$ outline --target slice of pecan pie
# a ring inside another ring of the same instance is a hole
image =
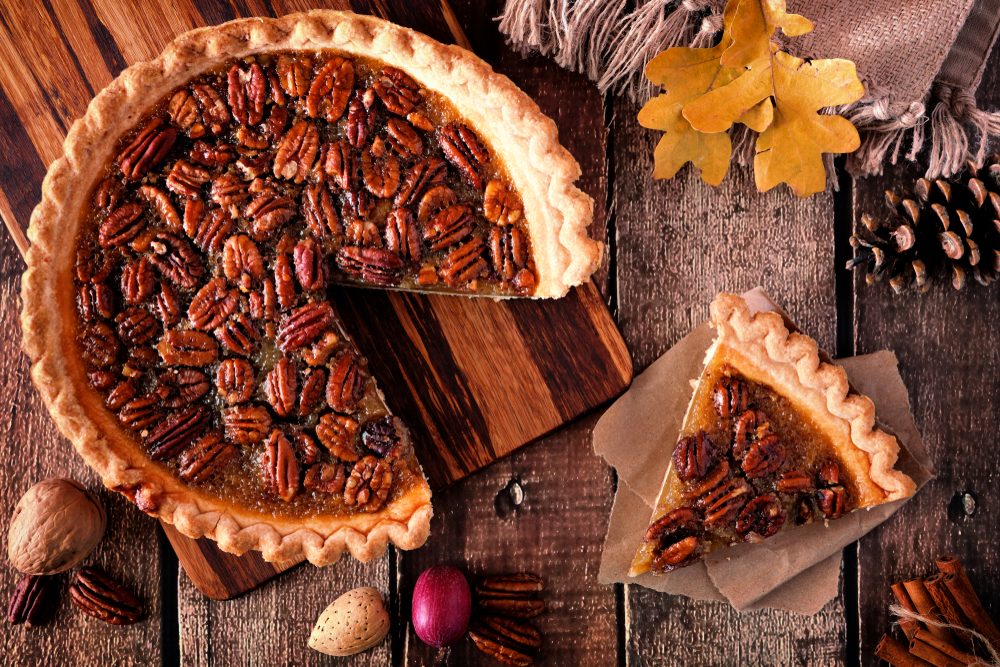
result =
[[[377,19],[320,10],[275,20],[242,20],[181,35],[154,61],[131,67],[97,96],[66,138],[66,155],[51,166],[29,232],[33,242],[24,279],[22,324],[34,380],[59,426],[107,485],[191,537],[209,536],[230,552],[260,549],[269,560],[304,555],[315,564],[333,563],[345,549],[363,560],[382,554],[389,540],[407,550],[425,542],[431,517],[430,492],[405,426],[387,407],[362,357],[326,296],[332,283],[498,297],[559,297],[591,275],[602,247],[587,237],[592,201],[573,186],[580,167],[558,143],[554,126],[520,90],[470,53]]]
[[[913,480],[894,468],[899,447],[893,436],[874,428],[874,407],[870,399],[852,391],[842,368],[822,361],[816,342],[804,335],[788,331],[779,313],[752,311],[741,297],[722,293],[710,307],[717,338],[707,353],[705,367],[694,391],[652,519],[630,570],[631,577],[650,571],[660,575],[696,562],[709,552],[741,542],[760,542],[782,531],[819,520],[835,519],[852,511],[907,497],[914,492]]]

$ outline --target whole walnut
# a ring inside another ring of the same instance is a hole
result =
[[[79,563],[94,549],[103,536],[106,525],[106,513],[98,499],[76,480],[55,478],[43,481],[30,488],[22,497],[15,508],[8,532],[8,557],[14,567],[25,574],[48,575],[66,571]]]

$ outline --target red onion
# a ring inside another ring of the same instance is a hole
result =
[[[439,565],[424,571],[417,580],[413,593],[412,618],[415,631],[419,638],[427,644],[436,647],[448,646],[460,640],[465,634],[469,624],[471,613],[471,595],[468,583],[463,574],[453,566]]]

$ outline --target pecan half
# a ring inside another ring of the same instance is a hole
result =
[[[679,508],[656,520],[648,529],[644,537],[644,542],[653,545],[653,557],[652,568],[654,572],[666,573],[691,564],[701,557],[701,518],[697,512],[690,508]]]
[[[110,211],[116,208],[125,194],[125,188],[120,179],[110,177],[103,180],[95,191],[93,199],[93,204],[95,208]]]
[[[321,463],[310,466],[305,474],[303,485],[306,490],[335,495],[342,493],[345,487],[347,478],[344,466],[338,463]]]
[[[115,312],[113,295],[111,289],[102,283],[91,285],[81,285],[78,289],[78,308],[82,319],[86,322],[95,322],[100,318],[109,319],[113,317]]]
[[[374,84],[374,89],[388,111],[399,116],[407,116],[421,101],[420,88],[416,81],[404,72],[391,66],[384,66],[381,75]]]
[[[829,488],[821,489],[816,492],[817,503],[820,509],[827,518],[838,518],[849,511],[848,506],[848,502],[849,498],[846,490],[842,485],[837,485]]]
[[[150,346],[140,346],[129,349],[129,355],[125,366],[133,370],[147,370],[155,367],[159,365],[161,360],[156,350]],[[123,372],[129,372],[125,369]]]
[[[695,500],[714,489],[728,476],[730,468],[727,460],[723,457],[708,473],[704,478],[689,486],[685,489],[680,490],[682,497],[688,500]]]
[[[103,322],[99,322],[84,327],[78,338],[81,350],[81,356],[87,365],[98,368],[105,368],[113,364],[117,359],[120,349],[120,344],[115,334],[108,325]]]
[[[165,281],[161,281],[160,286],[160,292],[157,296],[155,302],[155,309],[161,320],[164,327],[170,327],[175,325],[180,321],[182,314],[182,308],[181,303],[172,285]]]
[[[338,267],[347,274],[364,279],[369,282],[385,286],[397,285],[401,279],[404,264],[398,256],[391,252],[377,248],[346,246],[339,249],[336,260]]]
[[[529,624],[498,616],[484,616],[474,620],[472,627],[473,631],[502,643],[522,647],[537,648],[541,646],[542,637],[539,631]]]
[[[248,184],[236,175],[231,173],[224,173],[212,182],[211,195],[213,200],[221,206],[226,207],[245,201],[249,198]]]
[[[312,123],[303,120],[295,124],[291,129],[286,132],[279,145],[273,168],[273,173],[275,177],[292,180],[296,183],[302,183],[311,168],[319,150],[319,135],[316,126]]]
[[[153,186],[144,185],[139,188],[139,193],[143,198],[152,208],[156,212],[157,220],[165,224],[171,231],[179,233],[182,229],[181,219],[167,194],[160,189]]]
[[[451,287],[460,287],[475,279],[487,271],[488,266],[482,255],[485,246],[481,238],[471,237],[467,242],[451,251],[445,258],[441,265],[440,274],[445,284]]]
[[[757,497],[750,501],[740,513],[736,523],[736,529],[748,542],[759,542],[776,534],[783,524],[785,519],[785,512],[780,507],[778,499],[773,494],[766,494]]]
[[[520,220],[523,210],[523,206],[519,198],[502,182],[496,180],[492,180],[486,185],[483,204],[483,213],[487,220],[501,226],[509,226]]]
[[[776,488],[779,492],[791,494],[804,493],[813,490],[814,486],[812,478],[806,471],[796,470],[784,473],[776,483]]]
[[[460,203],[448,207],[433,217],[424,228],[424,240],[430,244],[430,251],[436,251],[441,250],[461,241],[471,233],[474,227],[473,209],[468,203]]]
[[[211,417],[210,411],[204,405],[196,405],[187,408],[181,412],[168,418],[151,431],[145,439],[145,446],[151,450],[150,456],[152,460],[162,460],[175,456],[193,442],[209,425]]]
[[[369,377],[367,370],[362,364],[360,358],[350,350],[342,350],[336,357],[331,365],[326,390],[327,403],[333,409],[339,412],[348,413],[353,412],[364,394]]]
[[[114,386],[116,378],[114,373],[107,371],[92,371],[87,373],[88,383],[94,388],[103,391],[109,390]]]
[[[360,247],[381,248],[383,245],[380,229],[373,222],[366,220],[354,220],[347,226],[346,235],[348,244]]]
[[[364,218],[369,216],[374,212],[377,201],[367,190],[363,189],[344,191],[344,197],[342,211],[345,218]]]
[[[218,367],[216,378],[216,386],[225,403],[232,404],[247,402],[252,398],[255,388],[255,371],[250,362],[244,359],[226,359]]]
[[[231,108],[233,117],[242,125],[256,125],[261,122],[267,96],[267,80],[261,67],[258,63],[254,62],[247,71],[234,64],[230,69],[227,76],[229,104]]]
[[[480,651],[502,663],[514,667],[526,667],[533,664],[533,659],[528,655],[510,646],[504,644],[483,634],[479,628],[469,629],[469,636]]]
[[[303,360],[310,366],[320,366],[324,365],[336,349],[339,342],[338,336],[332,332],[327,332],[308,349],[302,351]]]
[[[527,598],[478,598],[478,606],[485,611],[517,619],[526,619],[535,617],[545,612],[546,604],[544,600]]]
[[[391,467],[386,461],[380,461],[373,456],[366,456],[357,462],[345,486],[344,493],[344,502],[350,506],[355,506],[367,512],[375,512],[379,510],[388,496],[392,482],[392,472]]]
[[[423,154],[424,148],[423,141],[410,123],[398,118],[390,118],[387,122],[387,141],[394,150],[402,157],[410,159],[417,158]]]
[[[484,186],[482,179],[482,167],[490,161],[489,153],[479,141],[474,132],[462,123],[453,122],[442,128],[438,137],[439,144],[446,158],[459,172],[463,179],[469,186],[481,191]]]
[[[383,458],[388,458],[388,454],[399,446],[401,437],[397,430],[394,418],[390,415],[385,415],[368,420],[362,429],[360,438],[363,445]]]
[[[292,449],[298,462],[303,466],[307,467],[316,464],[320,456],[320,451],[313,438],[303,431],[296,428],[289,427],[285,427],[283,431],[292,444]]]
[[[673,455],[673,464],[678,478],[682,481],[700,480],[707,474],[713,457],[712,444],[706,432],[702,431],[696,435],[684,437],[677,443]]]
[[[411,206],[420,200],[432,188],[444,185],[447,177],[447,164],[438,157],[429,157],[415,164],[407,173],[393,202],[394,206],[398,208]]]
[[[269,140],[262,134],[241,126],[237,132],[236,137],[241,146],[251,149],[256,150],[267,149],[270,145]]]
[[[747,409],[749,402],[749,391],[745,382],[725,375],[717,383],[713,393],[713,400],[716,411],[723,417],[728,417],[744,413]]]
[[[823,464],[819,474],[819,481],[825,486],[831,486],[840,484],[840,467],[835,461],[829,460]]]
[[[205,434],[182,454],[179,460],[179,474],[181,479],[188,484],[199,484],[205,482],[219,472],[235,458],[238,452],[237,448],[229,443],[225,442],[222,431],[213,429]]]
[[[737,477],[730,479],[714,488],[698,500],[697,507],[704,512],[705,524],[712,527],[720,527],[730,523],[750,500],[753,496],[753,491],[745,479]]]
[[[136,305],[143,303],[152,295],[156,285],[156,278],[152,264],[145,256],[128,262],[123,269],[121,280],[121,292],[127,304]]]
[[[121,155],[119,164],[121,172],[127,179],[134,181],[141,179],[146,172],[162,160],[173,146],[176,138],[176,129],[169,127],[164,127],[165,123],[162,118],[157,117],[148,122]]]
[[[224,274],[231,283],[239,285],[244,291],[249,291],[255,281],[262,280],[265,272],[263,260],[256,245],[250,237],[242,234],[236,234],[227,239],[224,245],[223,262]]]
[[[238,294],[235,290],[229,289],[226,280],[220,277],[212,280],[207,283],[197,292],[188,309],[188,315],[193,327],[202,331],[213,329],[221,325],[235,309],[239,302]]]
[[[22,624],[29,628],[43,625],[49,621],[55,609],[54,600],[53,577],[38,575],[28,575],[16,586],[9,603],[7,618],[8,622],[15,625]]]
[[[265,382],[265,390],[270,404],[279,417],[287,417],[293,413],[296,405],[298,385],[297,378],[297,370],[293,360],[288,357],[282,357],[267,375]]]
[[[456,204],[458,200],[456,193],[450,188],[446,186],[441,185],[429,188],[421,199],[418,211],[418,220],[423,224],[437,214],[442,211]]]
[[[335,122],[342,116],[347,105],[354,83],[354,67],[352,61],[336,55],[317,73],[310,87],[306,100],[306,108],[308,116],[313,118],[322,113],[328,122]]]
[[[298,404],[297,414],[302,417],[306,417],[313,413],[321,404],[324,398],[326,379],[326,373],[324,369],[320,368],[314,368],[308,370],[303,381]]]
[[[160,331],[159,324],[150,312],[140,307],[130,307],[117,315],[116,320],[118,338],[130,346],[144,345],[155,337]]]
[[[486,577],[475,586],[476,595],[483,598],[499,598],[526,597],[540,593],[545,590],[545,581],[540,577],[532,573],[515,573],[517,574],[497,575]]]
[[[356,148],[363,148],[367,141],[368,136],[373,130],[375,117],[372,108],[375,98],[375,93],[371,88],[364,91],[356,91],[350,100],[348,107],[347,130],[347,138],[350,145]]]
[[[106,406],[113,411],[118,411],[130,401],[135,398],[137,391],[134,384],[131,379],[124,381],[117,384],[108,395],[106,399]]]
[[[229,118],[229,110],[221,95],[212,86],[205,84],[196,84],[191,86],[191,90],[201,106],[204,121],[213,135],[218,135],[228,126]]]
[[[518,227],[511,226],[507,227],[494,227],[490,228],[489,243],[490,254],[494,270],[498,277],[504,280],[512,280],[519,272],[525,268],[528,256],[526,236]]]
[[[245,446],[261,442],[267,437],[271,430],[272,418],[265,407],[253,405],[238,405],[223,411],[223,419],[226,437],[230,441],[236,444]]]
[[[258,349],[262,336],[246,313],[237,314],[220,328],[216,329],[214,333],[217,339],[230,351],[241,356],[248,356],[252,354]]]
[[[800,526],[812,523],[813,519],[813,508],[809,501],[805,499],[799,499],[799,500],[795,508],[795,513],[793,519],[795,526]]]
[[[220,168],[234,160],[237,156],[235,147],[227,143],[211,144],[202,141],[196,141],[188,156],[192,162],[211,168]],[[198,169],[199,183],[204,183],[211,179],[207,171]]]
[[[150,260],[160,273],[182,288],[191,289],[197,286],[204,272],[204,267],[200,259],[192,247],[185,241],[170,234],[162,233],[156,235],[156,240],[152,244],[155,254],[151,256]]]
[[[276,105],[272,107],[265,125],[265,133],[272,141],[277,140],[283,132],[287,124],[288,116],[288,110],[283,106]],[[279,90],[276,86],[273,90]]]
[[[305,291],[321,290],[325,285],[325,271],[321,248],[311,239],[307,239],[298,243],[293,250],[295,270],[299,283]]]
[[[244,216],[253,220],[253,237],[259,241],[266,240],[276,230],[282,227],[295,216],[297,207],[293,198],[282,196],[272,192],[265,192],[253,200],[245,209]]]
[[[172,123],[185,130],[189,128],[200,119],[200,115],[197,103],[190,93],[187,89],[182,89],[174,94],[169,102],[168,107]]]
[[[194,166],[183,160],[178,160],[173,166],[166,182],[166,187],[172,192],[182,197],[193,199],[200,197],[202,185],[211,179],[209,172],[202,168]]]
[[[320,442],[336,457],[347,462],[357,462],[360,458],[360,454],[355,446],[355,437],[359,423],[349,417],[334,413],[327,413],[320,418],[315,428],[316,435]]]
[[[144,207],[137,203],[127,203],[114,210],[100,226],[98,230],[98,237],[101,247],[105,248],[122,246],[132,241],[146,227],[147,221],[143,215]]]
[[[754,479],[773,474],[781,467],[786,457],[786,451],[779,441],[776,435],[771,434],[766,436],[751,446],[742,462],[741,466],[748,479]]]
[[[268,491],[277,496],[286,502],[291,502],[299,490],[299,468],[297,463],[288,438],[278,429],[273,429],[261,457],[261,467],[263,480]]]
[[[339,141],[326,145],[325,150],[325,160],[323,166],[324,173],[331,178],[334,184],[343,190],[354,190],[357,186],[357,162],[353,148],[348,142]]]
[[[733,447],[733,455],[738,459],[743,459],[753,442],[766,437],[770,432],[770,424],[765,412],[754,410],[746,410],[736,422]]]
[[[300,207],[300,213],[305,220],[314,239],[321,240],[329,233],[336,237],[343,234],[343,227],[337,214],[329,189],[321,183],[310,184],[305,190]]]
[[[143,611],[142,603],[137,596],[116,581],[106,573],[93,567],[83,567],[77,573],[77,583],[69,588],[71,600],[83,611],[89,615],[112,625],[128,625],[136,622],[142,617]]]
[[[291,97],[302,97],[307,94],[310,83],[310,75],[312,67],[312,60],[307,56],[292,56],[284,54],[279,56],[276,65],[276,69],[281,88]]]
[[[293,277],[292,263],[288,257],[287,253],[279,252],[275,258],[274,269],[274,285],[278,302],[283,309],[291,308],[295,303],[296,298]]]
[[[421,250],[419,230],[411,212],[404,208],[398,208],[391,211],[387,219],[385,231],[386,246],[388,250],[394,253],[405,262],[419,263],[421,256]]]
[[[125,426],[137,431],[153,426],[162,420],[163,415],[159,408],[159,397],[154,393],[148,393],[128,401],[118,413],[119,421]]]
[[[233,230],[234,224],[228,209],[220,208],[209,211],[207,216],[204,215],[204,204],[199,200],[191,200],[185,211],[185,230],[187,234],[204,253],[216,254],[223,249],[223,245]],[[188,214],[189,210],[193,213],[189,218]]]
[[[165,364],[172,366],[176,365],[191,366],[205,366],[215,361],[218,355],[218,345],[211,335],[200,331],[184,330],[168,330],[158,345],[156,346]]]
[[[75,266],[77,279],[81,282],[95,284],[103,282],[110,274],[115,265],[113,257],[107,255],[99,262],[94,249],[87,239],[77,251]]]
[[[192,369],[181,369],[177,370],[167,370],[159,375],[155,392],[160,398],[163,406],[169,409],[179,409],[187,406],[207,394],[211,387],[207,378],[202,372]]]
[[[368,150],[362,152],[361,165],[365,186],[370,193],[376,197],[386,199],[391,197],[397,190],[400,184],[400,166],[398,157],[394,154],[387,152],[381,139],[377,137]]]

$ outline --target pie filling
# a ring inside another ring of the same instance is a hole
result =
[[[676,447],[656,517],[647,531],[638,559],[644,556],[654,574],[662,574],[694,563],[711,551],[745,541],[758,543],[782,530],[812,522],[816,517],[837,518],[852,510],[852,498],[857,497],[857,484],[844,472],[829,438],[788,400],[763,383],[749,380],[726,362],[706,367]]]
[[[94,192],[78,241],[74,285],[77,291],[78,345],[90,382],[152,460],[169,468],[185,483],[228,502],[272,516],[348,515],[376,511],[418,484],[427,487],[402,421],[390,415],[361,357],[327,299],[326,286],[338,283],[496,296],[531,296],[537,283],[521,200],[500,160],[447,101],[403,72],[373,59],[326,52],[271,52],[228,62],[198,76],[157,103],[129,135],[122,137]]]

